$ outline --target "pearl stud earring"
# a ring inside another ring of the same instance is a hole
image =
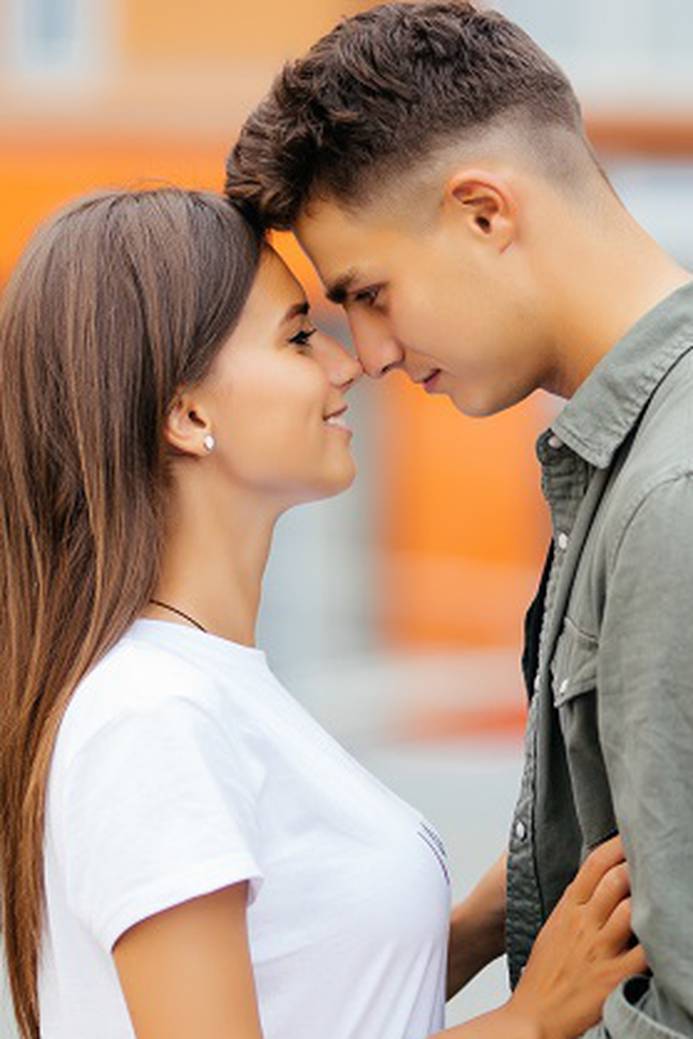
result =
[[[212,434],[206,434],[203,440],[203,444],[205,448],[208,452],[212,452],[214,450],[216,441]]]

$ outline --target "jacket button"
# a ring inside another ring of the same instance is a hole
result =
[[[517,840],[522,842],[526,839],[527,833],[527,829],[525,824],[522,820],[518,820],[515,825],[514,831],[516,836]]]

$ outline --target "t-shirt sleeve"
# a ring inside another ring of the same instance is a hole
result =
[[[108,722],[81,746],[66,768],[62,790],[62,838],[68,903],[72,911],[108,953],[119,936],[132,925],[159,911],[234,883],[249,880],[249,901],[255,898],[262,881],[256,808],[259,777],[240,739],[235,743],[210,714],[192,701],[173,698],[141,711],[131,712]]]

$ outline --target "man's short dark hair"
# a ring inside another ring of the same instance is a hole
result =
[[[556,127],[584,137],[579,103],[565,74],[522,29],[495,11],[479,10],[470,1],[449,0],[445,2],[387,3],[345,20],[313,46],[306,56],[285,66],[268,95],[248,120],[227,163],[226,195],[265,228],[289,229],[315,192],[348,206],[370,198],[390,174],[410,170],[441,146],[487,127],[506,114],[538,137],[546,127]]]

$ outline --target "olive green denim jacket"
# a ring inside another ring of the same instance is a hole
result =
[[[690,282],[648,313],[600,362],[538,443],[544,492],[552,514],[554,552],[545,592],[526,739],[525,767],[510,839],[507,942],[511,982],[515,985],[537,933],[589,849],[620,830],[631,869],[634,929],[644,946],[653,977],[629,980],[608,998],[602,1022],[585,1034],[591,1039],[649,1039],[693,1037],[693,286]]]

